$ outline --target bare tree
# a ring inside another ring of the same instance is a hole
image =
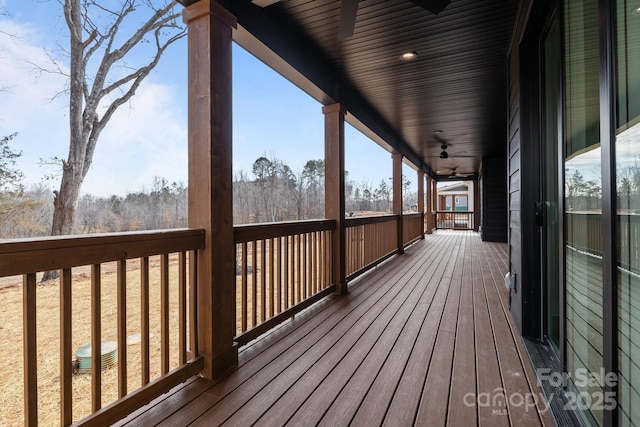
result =
[[[70,130],[69,152],[66,160],[61,160],[62,170],[60,189],[55,192],[51,235],[72,234],[77,203],[81,186],[90,168],[97,143],[102,132],[117,109],[131,99],[142,82],[156,66],[163,54],[169,46],[186,35],[186,29],[178,23],[179,12],[174,11],[176,2],[172,1],[158,7],[150,0],[121,0],[119,7],[110,9],[111,2],[106,3],[96,0],[65,0],[63,5],[64,15],[70,35],[69,64],[69,108]],[[149,45],[152,52],[149,59],[144,65],[132,67],[140,53],[134,49],[142,44]],[[149,12],[148,18],[127,35],[128,21],[136,19],[144,12]],[[45,279],[55,277],[56,271],[45,274]]]

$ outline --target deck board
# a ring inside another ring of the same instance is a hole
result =
[[[452,425],[552,425],[550,418],[542,409],[544,402],[534,406],[518,405],[517,399],[492,406],[476,404],[475,395],[483,392],[494,398],[495,389],[505,389],[505,395],[540,396],[534,373],[508,313],[508,294],[503,284],[506,267],[506,244],[482,243],[475,232],[446,231],[434,234],[406,249],[405,255],[395,257],[353,282],[348,295],[327,298],[240,351],[238,369],[217,383],[200,378],[183,385],[124,420],[123,425],[255,425],[266,426],[295,425],[387,425],[391,426]]]

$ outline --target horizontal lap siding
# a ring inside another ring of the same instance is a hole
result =
[[[509,181],[508,191],[509,205],[509,272],[521,278],[521,249],[522,245],[521,234],[521,216],[520,207],[521,185],[520,150],[520,109],[519,58],[518,49],[513,49],[509,61],[509,77],[510,83],[509,104],[509,151],[508,173]],[[514,318],[519,330],[521,330],[521,304],[513,304]]]

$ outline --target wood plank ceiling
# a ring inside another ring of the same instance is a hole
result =
[[[504,156],[506,148],[507,107],[507,49],[510,39],[518,0],[454,0],[437,16],[407,0],[363,0],[359,2],[354,35],[345,39],[338,39],[340,0],[283,0],[263,8],[252,4],[250,0],[220,0],[221,4],[237,16],[240,29],[251,34],[251,39],[241,37],[244,46],[286,76],[286,71],[267,55],[260,55],[259,43],[265,46],[301,74],[315,89],[296,83],[310,93],[320,92],[319,102],[341,102],[353,117],[386,142],[390,148],[402,152],[408,160],[434,175],[448,175],[454,166],[459,174],[477,173],[483,157]],[[402,52],[416,52],[418,57],[411,62],[398,59]],[[447,142],[449,159],[440,159],[442,139]]]

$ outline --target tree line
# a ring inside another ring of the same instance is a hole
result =
[[[269,159],[265,154],[253,162],[250,174],[242,170],[235,173],[233,185],[234,195],[234,224],[315,219],[324,218],[324,183],[325,165],[322,159],[308,160],[301,170],[294,171],[283,161],[272,154]],[[348,178],[350,177],[346,171],[345,184],[345,208],[350,215],[365,212],[392,213],[392,186],[391,179],[383,180],[375,187],[368,181],[357,182]],[[416,203],[418,194],[410,191],[411,181],[403,175],[403,211],[409,211]]]
[[[308,160],[301,170],[294,171],[282,160],[273,155],[269,158],[264,155],[254,161],[250,173],[241,170],[236,172],[233,180],[234,224],[314,219],[324,218],[324,159]],[[78,200],[72,234],[179,228],[188,226],[188,189],[183,182],[169,182],[163,177],[154,177],[151,187],[124,195],[98,196],[90,194],[82,194]],[[25,186],[23,173],[15,167],[16,160],[22,153],[9,145],[15,134],[0,139],[0,238],[47,236],[52,224],[55,190],[44,184]],[[354,182],[346,174],[346,209],[350,214],[375,212],[390,213],[392,209],[392,186],[389,180],[382,180],[375,188],[368,182]],[[409,192],[410,181],[403,176],[405,210],[409,210],[416,199],[416,194]]]

